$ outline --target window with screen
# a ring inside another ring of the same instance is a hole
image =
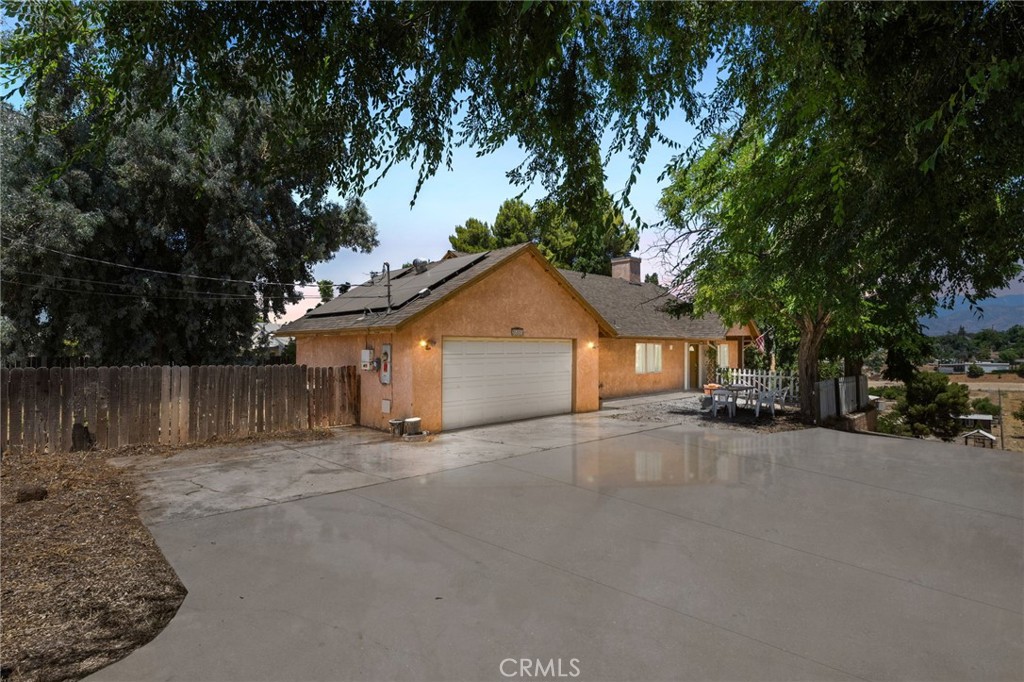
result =
[[[662,371],[662,344],[642,343],[636,343],[635,368],[637,374],[658,373]]]

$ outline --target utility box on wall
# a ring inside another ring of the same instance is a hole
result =
[[[360,365],[362,370],[368,370],[372,369],[373,365],[373,349],[363,349],[361,352],[361,358]]]

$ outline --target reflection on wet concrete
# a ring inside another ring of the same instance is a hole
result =
[[[720,442],[717,438],[707,439],[698,437],[678,439],[674,441],[644,435],[624,439],[607,440],[573,451],[573,480],[576,485],[601,492],[606,492],[626,488],[717,484],[732,485],[743,484],[763,487],[771,485],[774,479],[776,466],[774,457],[765,451],[764,445],[752,440]],[[755,453],[766,457],[752,457]]]

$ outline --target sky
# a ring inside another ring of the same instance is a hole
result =
[[[368,255],[346,250],[338,252],[333,259],[314,267],[315,280],[328,279],[336,283],[360,283],[367,280],[371,271],[381,272],[385,261],[395,268],[414,259],[439,260],[450,247],[448,236],[470,216],[492,224],[501,204],[525,189],[511,184],[505,174],[525,158],[524,153],[513,141],[491,154],[478,158],[472,148],[464,147],[454,151],[452,171],[442,169],[423,186],[414,206],[410,207],[417,178],[417,172],[407,166],[393,168],[380,184],[362,197],[377,226],[380,245]],[[669,179],[657,183],[658,177],[677,151],[655,143],[630,193],[630,200],[645,223],[653,224],[663,219],[656,205]],[[631,254],[642,258],[642,275],[658,272],[660,280],[665,281],[666,270],[652,247],[658,234],[654,228],[641,231],[639,249]],[[606,187],[616,198],[620,195],[630,174],[630,159],[625,152],[611,158],[606,167]],[[664,122],[665,133],[685,148],[693,140],[694,130],[679,111]],[[315,298],[308,298],[293,307],[278,322],[295,320],[316,304]],[[544,188],[538,184],[527,189],[522,199],[531,204],[546,195]]]

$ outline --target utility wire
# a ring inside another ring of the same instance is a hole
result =
[[[72,289],[34,284],[12,280],[0,279],[0,283],[50,291],[56,291],[79,294],[84,296],[91,295],[108,296],[122,298],[146,299],[181,300],[240,301],[245,299],[236,295],[214,294],[207,296],[200,295],[190,296],[171,296],[119,293],[106,291],[91,291],[79,289]]]
[[[194,300],[220,299],[227,300],[251,300],[256,297],[258,292],[253,292],[249,294],[238,294],[206,291],[182,292],[183,296],[168,296],[156,293],[152,294],[135,293],[131,294],[121,294],[114,292],[97,291],[77,289],[69,289],[9,280],[0,280],[8,284],[17,285],[47,290],[96,295],[108,295],[141,299]],[[40,277],[51,277],[72,282],[85,283],[131,288],[137,286],[132,284],[70,277],[11,269],[7,269],[7,272]],[[349,299],[383,300],[381,296],[345,296]],[[296,291],[299,300],[314,300],[317,296]]]
[[[25,245],[63,256],[115,267],[161,275],[204,280],[225,283],[238,283],[259,286],[288,286],[298,288],[318,287],[318,284],[300,284],[293,282],[279,282],[247,280],[214,277],[173,272],[122,264],[70,253],[35,244],[26,243]],[[343,283],[331,285],[335,288],[367,286],[373,285]],[[7,238],[12,244],[14,240]]]

